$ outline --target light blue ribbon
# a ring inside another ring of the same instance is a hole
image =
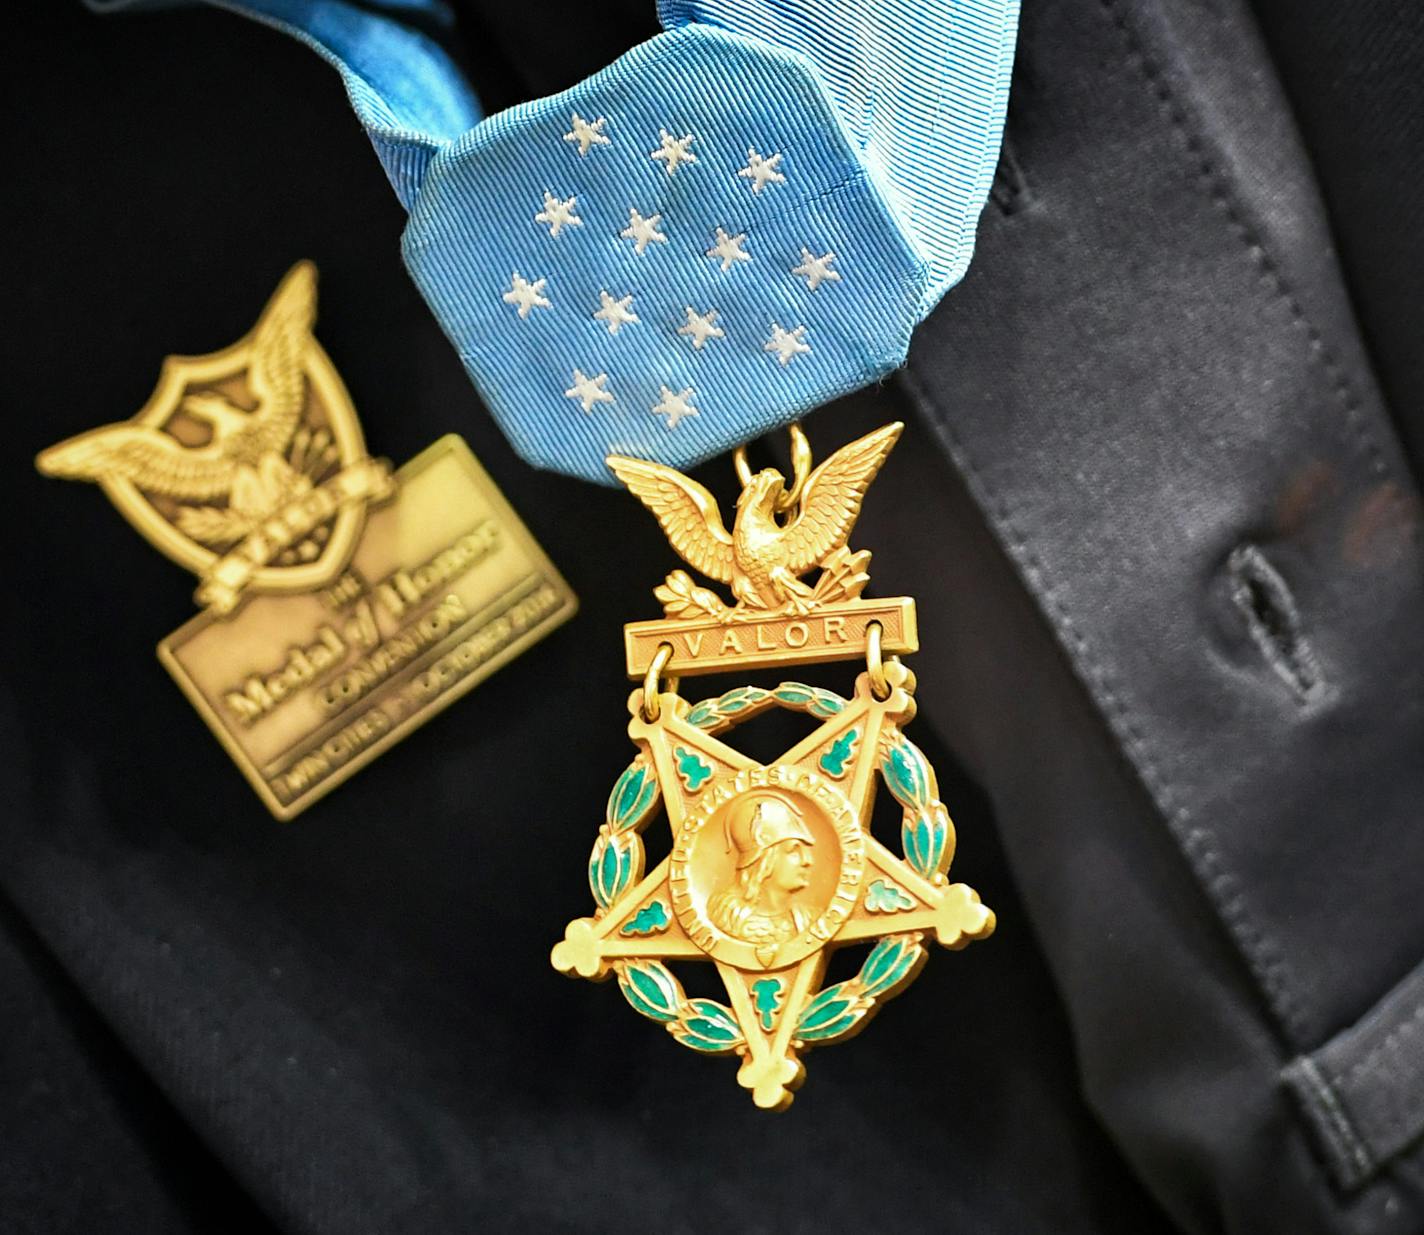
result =
[[[608,483],[604,455],[623,452],[686,468],[886,375],[903,361],[912,328],[962,276],[972,255],[975,224],[991,183],[1004,121],[1018,0],[663,0],[658,13],[666,30],[568,91],[482,118],[475,95],[440,48],[396,19],[397,10],[440,11],[431,0],[400,0],[375,14],[336,0],[212,0],[298,37],[334,66],[410,220],[402,239],[405,262],[493,414],[520,453],[537,465]]]

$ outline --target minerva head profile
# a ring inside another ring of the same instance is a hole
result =
[[[815,840],[798,806],[781,794],[764,791],[749,793],[729,807],[724,827],[727,850],[736,854],[733,879],[710,899],[708,913],[714,923],[730,936],[758,945],[784,942],[803,933],[813,917],[795,898],[808,885]]]

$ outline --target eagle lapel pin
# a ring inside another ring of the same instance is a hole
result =
[[[803,1052],[856,1033],[878,1006],[908,985],[924,964],[929,939],[954,950],[992,933],[995,918],[969,886],[948,882],[955,833],[926,757],[902,732],[915,713],[914,676],[895,656],[918,650],[913,599],[865,600],[870,555],[846,544],[867,490],[903,429],[894,423],[838,450],[813,471],[805,436],[792,427],[792,484],[775,468],[752,473],[742,451],[735,458],[742,486],[730,532],[708,490],[670,467],[614,456],[608,466],[656,517],[675,550],[698,574],[731,587],[734,605],[678,569],[655,592],[667,616],[624,627],[628,673],[643,684],[629,699],[629,734],[639,752],[614,785],[587,865],[595,912],[571,921],[550,959],[561,973],[599,980],[613,977],[631,1006],[696,1051],[739,1058],[738,1080],[762,1109],[784,1109],[804,1078]],[[769,687],[743,685],[694,704],[678,694],[681,676],[851,659],[866,662],[849,697],[791,680]],[[790,709],[818,722],[813,731],[768,765],[754,761],[724,740],[736,726],[772,709]],[[712,962],[726,990],[727,1002],[688,996],[670,964]],[[871,833],[870,819],[878,780],[902,809],[898,854]],[[862,965],[852,978],[824,985],[829,953],[852,944],[866,947]],[[648,873],[642,834],[661,812],[671,831],[671,852]],[[801,578],[819,567],[814,584]]]
[[[206,356],[167,358],[155,393],[132,419],[86,432],[41,452],[36,464],[46,475],[96,482],[130,523],[165,554],[200,577],[195,599],[206,610],[159,644],[159,657],[278,819],[293,816],[573,614],[577,604],[568,587],[459,437],[442,438],[397,472],[367,454],[360,423],[338,373],[312,334],[316,312],[316,267],[304,261],[288,272],[251,332],[236,344]]]

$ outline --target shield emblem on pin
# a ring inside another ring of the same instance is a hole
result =
[[[250,332],[230,347],[203,356],[168,356],[153,395],[132,419],[92,430],[45,450],[36,462],[46,474],[96,482],[130,523],[168,557],[201,577],[196,600],[219,613],[231,612],[246,592],[308,592],[330,584],[346,565],[364,527],[367,503],[390,494],[387,465],[369,458],[356,412],[339,374],[312,334],[316,310],[316,271],[304,261],[290,269]]]

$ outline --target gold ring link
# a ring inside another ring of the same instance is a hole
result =
[[[789,428],[793,477],[791,486],[776,503],[777,512],[784,512],[793,508],[800,503],[811,468],[811,452],[808,440],[799,423],[792,423]]]
[[[673,645],[662,641],[653,655],[644,678],[641,711],[644,722],[651,724],[656,722],[660,714],[660,704],[659,691],[660,679],[673,654]]]
[[[879,621],[871,621],[867,627],[866,660],[872,695],[877,700],[883,702],[891,696],[891,686],[886,675],[882,649],[883,628]]]
[[[788,427],[791,444],[792,478],[790,488],[785,490],[776,502],[775,508],[778,513],[784,513],[799,504],[810,474],[812,458],[809,442],[800,424],[794,422]],[[739,481],[744,488],[750,485],[753,475],[748,459],[745,446],[738,446],[733,456],[734,467]]]
[[[739,483],[745,488],[750,485],[753,474],[749,465],[745,444],[736,448],[733,455],[734,466]]]

